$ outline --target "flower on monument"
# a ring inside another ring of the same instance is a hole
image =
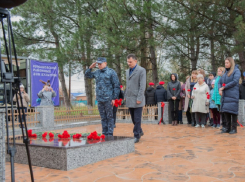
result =
[[[28,137],[36,138],[37,136],[37,134],[32,134],[32,130],[28,130],[27,133],[28,133]]]
[[[65,130],[62,135],[60,134],[59,133],[58,138],[70,138],[70,137],[69,133]]]
[[[42,134],[42,136],[44,139],[47,135],[47,132],[46,132]]]
[[[101,136],[101,139],[105,139],[105,135],[103,133]]]
[[[99,134],[95,131],[91,133],[89,133],[91,134],[87,136],[88,141],[89,140],[93,140],[91,139],[95,140],[98,140],[103,139],[101,135],[101,137],[97,135]]]
[[[80,134],[75,134],[74,136],[73,134],[73,139],[78,139],[83,136]]]
[[[227,85],[224,83],[221,85],[224,87]]]
[[[50,132],[49,135],[50,138],[53,138],[54,136],[54,134]]]

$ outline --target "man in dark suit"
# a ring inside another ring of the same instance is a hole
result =
[[[135,55],[130,53],[127,57],[127,63],[129,67],[129,68],[126,72],[126,94],[125,92],[126,105],[129,109],[134,126],[133,130],[135,139],[135,143],[139,142],[141,136],[143,136],[143,132],[141,126],[142,111],[145,104],[145,97],[144,93],[146,86],[146,70],[137,64],[137,59]]]

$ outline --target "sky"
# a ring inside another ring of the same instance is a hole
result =
[[[82,73],[80,73],[72,75],[71,80],[71,92],[74,93],[80,92],[85,93],[85,89],[84,76]],[[65,77],[65,80],[67,88],[69,88],[69,77]]]

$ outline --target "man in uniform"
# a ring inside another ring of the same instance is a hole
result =
[[[115,101],[118,97],[120,90],[120,85],[118,77],[116,72],[112,69],[107,67],[107,63],[106,58],[101,57],[87,69],[85,73],[85,77],[90,78],[90,79],[95,78],[96,82],[96,99],[98,102],[98,108],[100,113],[102,125],[102,133],[105,135],[109,136],[113,136],[114,124],[113,112],[113,108]],[[97,63],[99,69],[93,72],[92,73],[92,69],[96,66]]]

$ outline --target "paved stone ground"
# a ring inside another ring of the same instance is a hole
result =
[[[126,155],[117,157],[82,167],[69,171],[62,171],[38,167],[33,167],[35,179],[36,182],[143,182],[186,182],[217,182],[221,181],[228,182],[245,182],[245,129],[239,127],[237,135],[220,134],[220,130],[209,127],[205,128],[194,128],[185,124],[176,126],[166,125],[142,125],[145,134],[141,139],[139,143],[135,145],[137,152]],[[16,181],[21,182],[30,182],[28,165],[15,164],[16,172]],[[128,136],[132,136],[133,124],[119,124],[115,130],[115,135]],[[83,127],[68,129],[69,131],[90,132],[96,130],[101,133],[101,125],[92,125]],[[10,181],[10,164],[6,163],[6,181]]]

